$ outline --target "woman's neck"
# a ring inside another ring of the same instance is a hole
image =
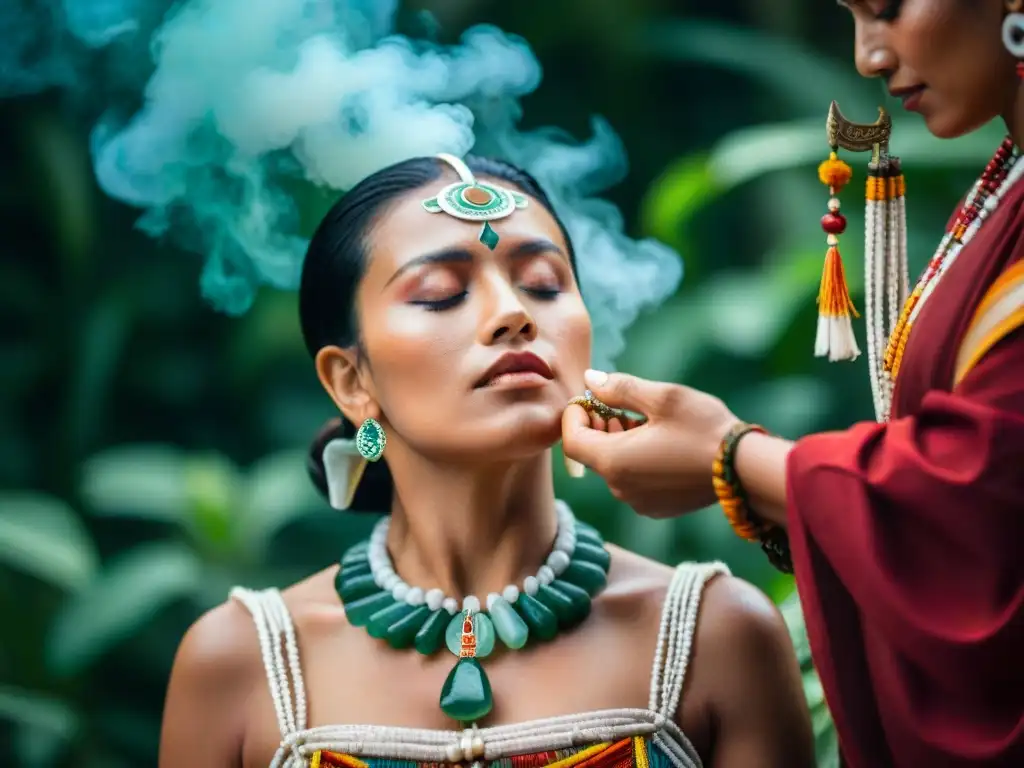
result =
[[[471,594],[484,601],[488,593],[501,591],[507,584],[520,584],[525,577],[536,573],[550,552],[557,531],[550,452],[545,451],[538,456],[518,463],[487,467],[439,465],[406,456],[398,474],[387,545],[397,573],[411,586],[442,589],[446,595],[459,599]]]
[[[1012,138],[1017,147],[1024,147],[1024,87],[1021,87],[1019,77],[1015,81],[1013,93],[1010,104],[1003,117],[1008,133]]]

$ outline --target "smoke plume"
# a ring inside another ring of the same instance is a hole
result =
[[[302,207],[316,186],[342,191],[377,169],[407,158],[443,152],[498,155],[531,172],[548,191],[576,246],[584,293],[595,329],[595,364],[608,366],[624,345],[623,332],[642,310],[656,306],[674,292],[683,274],[679,256],[659,243],[627,238],[618,208],[596,197],[626,174],[626,154],[611,126],[596,118],[588,140],[579,143],[555,130],[519,131],[520,99],[538,87],[542,71],[526,42],[487,25],[467,30],[457,45],[446,46],[394,34],[398,0],[185,0],[168,7],[166,0],[8,0],[0,11],[0,96],[18,95],[54,85],[101,94],[108,108],[91,135],[95,173],[106,194],[142,210],[138,225],[153,237],[166,237],[204,258],[200,290],[211,304],[225,313],[244,314],[262,284],[285,290],[296,289],[306,242],[300,226]],[[108,70],[81,65],[103,54]],[[118,89],[109,87],[111,65],[116,66]],[[126,85],[134,82],[137,93],[125,95]]]

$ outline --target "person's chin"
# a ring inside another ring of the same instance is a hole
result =
[[[937,138],[944,139],[954,139],[959,138],[985,125],[989,121],[980,121],[967,119],[963,114],[959,114],[954,111],[939,108],[927,110],[922,113],[928,131]]]

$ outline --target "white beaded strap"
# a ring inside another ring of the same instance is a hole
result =
[[[366,725],[345,725],[321,726],[291,735],[283,741],[271,764],[271,768],[306,765],[316,750],[328,750],[364,757],[377,757],[431,763],[453,762],[453,751],[461,750],[468,735],[482,743],[482,751],[478,756],[488,763],[521,754],[581,747],[637,736],[653,736],[675,768],[701,768],[701,761],[691,743],[676,726],[657,713],[640,709],[617,709],[547,718],[530,722],[474,729],[470,732],[420,729]]]
[[[649,709],[661,715],[669,722],[674,722],[679,705],[693,643],[701,598],[705,585],[717,575],[730,575],[729,568],[720,562],[706,563],[685,563],[678,566],[669,587],[662,613],[652,672],[649,705]]]
[[[279,590],[273,589],[254,591],[237,587],[230,591],[230,597],[244,606],[252,616],[255,625],[266,675],[281,734],[283,739],[306,728],[307,710],[306,697],[293,622]]]

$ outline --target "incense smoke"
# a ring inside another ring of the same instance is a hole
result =
[[[166,236],[205,259],[200,288],[208,302],[225,313],[244,314],[261,284],[287,290],[296,288],[306,241],[300,215],[318,187],[342,191],[378,168],[410,157],[445,152],[497,155],[529,170],[548,191],[576,246],[583,290],[594,322],[595,364],[607,366],[624,347],[623,332],[642,310],[657,306],[675,291],[683,273],[679,256],[659,243],[626,238],[619,210],[595,196],[622,179],[626,171],[625,151],[609,125],[595,118],[591,139],[580,144],[554,130],[519,132],[520,99],[539,86],[540,66],[524,41],[487,25],[468,30],[455,47],[393,34],[398,0],[185,0],[168,9],[158,0],[47,0],[13,0],[0,11],[0,31],[8,45],[0,55],[0,95],[13,95],[56,85],[85,91],[80,60],[98,49],[117,65],[120,92],[141,72],[152,73],[129,110],[124,95],[104,96],[108,109],[92,136],[95,173],[104,192],[143,211],[138,226],[154,237]],[[109,70],[94,90],[111,93]]]

